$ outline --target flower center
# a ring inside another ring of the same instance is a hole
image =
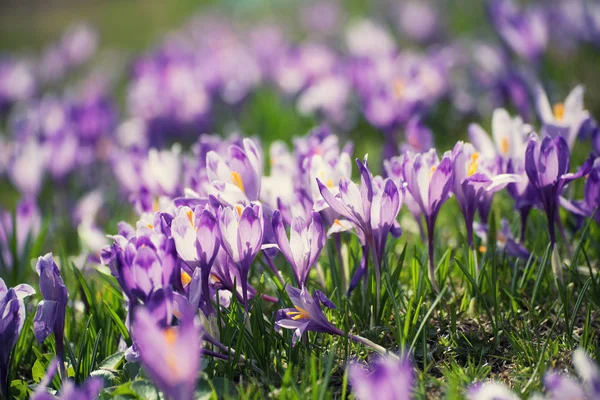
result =
[[[147,227],[152,230],[154,229],[154,228],[153,224],[149,223],[148,225],[147,223]]]
[[[178,332],[176,327],[171,327],[164,329],[163,332],[165,339],[168,345],[174,345],[176,341],[178,336]]]
[[[332,179],[328,179],[327,182],[327,187],[329,188],[333,188],[333,183]]]
[[[189,221],[191,226],[194,227],[194,215],[192,210],[190,210],[186,212],[186,215]]]
[[[430,179],[437,168],[437,166],[432,166],[428,174],[429,176]]]
[[[297,306],[295,307],[297,311],[289,311],[285,314],[288,316],[294,321],[302,319],[310,319],[310,316],[308,312],[304,309],[300,307]]]
[[[236,186],[243,192],[245,193],[244,186],[242,181],[241,176],[238,172],[232,171],[231,174],[230,173],[232,183]]]
[[[500,140],[500,149],[501,153],[505,155],[508,153],[510,146],[510,144],[508,138],[504,137]]]
[[[474,152],[471,157],[471,160],[468,166],[468,175],[469,177],[473,175],[477,172],[478,166],[478,162],[479,154],[478,152]]]
[[[238,203],[235,207],[235,208],[237,212],[238,216],[241,216],[243,210],[243,206],[239,204]]]
[[[184,287],[188,285],[191,281],[192,279],[188,273],[182,270],[180,275],[182,284]]]
[[[397,99],[401,99],[404,95],[406,86],[404,80],[400,78],[396,78],[393,83],[393,91],[394,95]]]
[[[555,119],[559,122],[563,121],[564,118],[565,108],[563,103],[558,103],[553,106],[553,112]]]

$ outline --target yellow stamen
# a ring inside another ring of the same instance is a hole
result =
[[[238,172],[232,171],[230,175],[231,175],[231,179],[232,183],[236,186],[243,192],[245,192],[243,183],[241,177],[241,176]]]
[[[238,205],[235,206],[235,208],[238,214],[238,216],[241,216],[243,210],[243,206],[238,204]]]
[[[174,345],[177,339],[178,335],[178,333],[177,328],[173,327],[170,327],[165,329],[164,328],[163,332],[166,342],[170,345]]]
[[[469,177],[473,175],[477,172],[478,166],[478,162],[479,154],[478,152],[474,152],[471,157],[471,160],[468,166],[468,175]]]
[[[430,171],[429,172],[429,177],[430,179],[437,168],[437,166],[432,166]]]
[[[333,188],[333,183],[332,179],[328,179],[327,182],[327,187],[329,188]]]
[[[191,281],[192,279],[188,273],[184,271],[181,271],[180,278],[181,276],[181,281],[184,287],[188,285]]]
[[[342,226],[342,225],[339,219],[334,219],[334,224],[339,225],[337,226]]]
[[[154,225],[150,223],[146,225],[148,226],[147,227],[152,230],[154,229]]]
[[[155,212],[159,211],[159,206],[158,199],[154,198],[156,199],[153,199],[152,206],[153,211]]]
[[[564,119],[565,108],[563,103],[558,103],[553,106],[553,113],[556,120],[560,122],[561,121]]]
[[[293,318],[290,318],[295,321],[297,320],[304,319],[309,319],[310,317],[309,313],[304,309],[300,307],[296,306],[295,308],[299,311],[289,311],[285,314],[288,316]]]
[[[399,78],[398,78],[394,80],[393,87],[393,92],[396,98],[399,99],[403,97],[404,95],[406,86],[403,79]]]
[[[508,138],[505,137],[500,140],[500,149],[501,153],[505,155],[508,153],[510,145]]]
[[[194,215],[192,210],[190,210],[186,212],[186,215],[192,227],[194,227]]]
[[[222,282],[221,281],[216,275],[212,274],[210,275],[212,279],[218,283]]]
[[[487,251],[487,247],[482,245],[479,248],[479,252],[484,253]]]

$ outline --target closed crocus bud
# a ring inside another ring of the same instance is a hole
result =
[[[24,284],[20,284],[13,288],[7,288],[2,278],[0,278],[0,343],[3,343],[0,347],[0,388],[3,395],[8,399],[8,372],[10,355],[20,335],[25,319],[25,308],[23,299],[35,293],[35,290],[31,286]]]
[[[40,277],[40,292],[44,299],[38,304],[33,325],[35,338],[41,343],[53,332],[55,336],[56,352],[62,370],[64,332],[65,317],[68,294],[56,263],[53,260],[52,254],[49,253],[44,256],[39,258],[36,266],[36,270]]]
[[[217,219],[208,207],[197,206],[193,212],[191,208],[183,206],[179,210],[171,225],[172,233],[179,256],[190,268],[195,276],[194,269],[199,269],[199,275],[196,280],[201,282],[203,302],[203,310],[206,312],[212,312],[212,307],[210,302],[209,279],[211,269],[220,248],[220,234]],[[182,271],[182,281],[192,279],[187,272]]]
[[[291,265],[297,282],[300,287],[304,287],[308,278],[309,272],[318,259],[325,242],[326,238],[321,218],[319,214],[313,211],[311,221],[306,221],[301,217],[294,217],[291,224],[290,239],[288,240],[281,216],[279,211],[275,209],[272,222],[277,244],[281,252]]]
[[[416,154],[406,153],[403,163],[403,173],[406,184],[406,189],[413,197],[415,201],[419,206],[425,218],[428,237],[429,261],[429,277],[432,284],[433,288],[437,290],[437,284],[435,276],[435,268],[433,251],[434,249],[434,228],[438,213],[441,207],[450,196],[454,180],[451,155],[445,155],[440,162],[435,148],[426,153]]]
[[[243,292],[244,303],[247,309],[247,303],[248,295],[247,291],[248,281],[248,273],[254,259],[261,248],[263,240],[264,228],[263,208],[257,204],[244,207],[237,204],[235,208],[229,207],[222,208],[219,214],[219,228],[222,241],[222,245],[228,255],[239,270],[241,277],[241,284]]]
[[[563,137],[559,136],[553,138],[546,136],[540,140],[537,135],[532,134],[526,150],[525,163],[526,172],[530,182],[537,192],[547,217],[550,237],[552,245],[556,242],[555,229],[555,222],[558,217],[559,196],[568,183],[585,175],[592,169],[593,155],[574,173],[569,173],[570,167],[570,152],[566,141]]]

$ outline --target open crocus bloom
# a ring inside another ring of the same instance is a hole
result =
[[[468,129],[469,139],[477,151],[487,158],[492,159],[499,157],[504,161],[515,158],[521,159],[525,151],[527,143],[527,134],[531,129],[530,125],[524,124],[520,116],[512,118],[505,109],[499,108],[494,110],[492,117],[492,133],[491,138],[480,125],[474,123],[470,125]]]
[[[518,396],[506,386],[503,383],[491,381],[489,382],[476,384],[470,387],[467,392],[467,398],[470,400],[518,400],[521,398]]]
[[[222,203],[232,206],[239,203],[247,204],[249,202],[259,200],[263,170],[263,159],[262,152],[251,139],[245,138],[243,141],[243,148],[237,145],[231,145],[228,149],[228,157],[224,158],[214,151],[208,151],[206,158],[207,173],[209,180],[213,185],[213,192]]]
[[[475,151],[472,145],[468,143],[458,142],[453,149],[454,193],[465,219],[468,243],[471,248],[473,239],[472,229],[475,212],[477,208],[486,210],[483,217],[486,218],[485,223],[487,222],[487,211],[491,202],[493,193],[504,188],[507,185],[520,179],[518,175],[510,174],[496,174],[497,164],[493,159],[484,159],[479,153]],[[482,208],[482,203],[487,203]]]
[[[325,316],[321,308],[323,306],[334,309],[335,305],[319,290],[315,290],[312,297],[306,288],[299,289],[288,285],[286,291],[295,308],[282,309],[277,312],[276,319],[276,331],[280,328],[293,329],[294,333],[292,341],[293,346],[301,338],[305,331],[323,332],[342,336],[345,334],[333,325]]]
[[[547,95],[541,86],[536,87],[536,100],[538,111],[544,125],[543,129],[545,133],[551,136],[562,136],[566,141],[569,149],[572,149],[582,126],[590,117],[589,112],[584,109],[583,98],[585,89],[582,85],[578,85],[570,92],[563,103],[557,103],[551,106]]]
[[[200,366],[201,338],[201,330],[195,325],[194,314],[189,310],[180,310],[180,324],[176,326],[171,326],[164,328],[159,325],[147,309],[140,308],[135,314],[133,325],[133,337],[137,346],[142,363],[147,373],[157,385],[169,398],[185,400],[192,400]]]

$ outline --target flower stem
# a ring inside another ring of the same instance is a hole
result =
[[[400,360],[400,357],[381,346],[363,337],[357,335],[349,334],[349,338],[370,348],[379,354],[389,356],[393,358],[398,361]]]

